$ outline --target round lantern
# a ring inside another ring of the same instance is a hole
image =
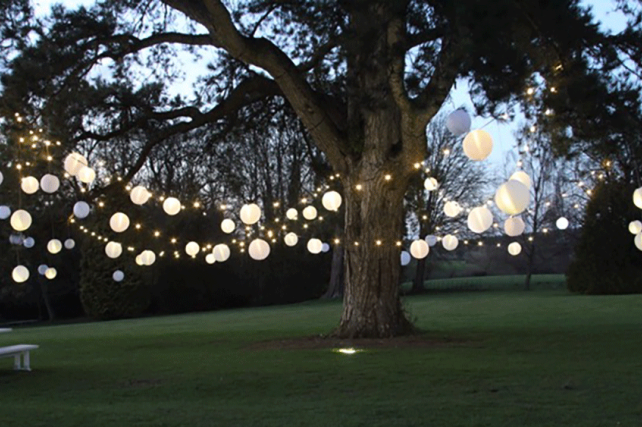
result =
[[[10,223],[13,229],[17,231],[24,231],[28,229],[32,224],[32,220],[31,216],[27,211],[23,210],[16,210],[11,216]]]
[[[44,275],[47,279],[52,280],[57,276],[57,271],[55,268],[51,267],[46,270]]]
[[[154,252],[150,250],[144,250],[140,255],[142,263],[142,265],[149,266],[150,266],[155,263],[156,257],[156,256]]]
[[[151,195],[145,187],[141,186],[136,186],[131,190],[130,194],[130,198],[133,203],[137,205],[142,205],[146,203],[149,199]]]
[[[27,237],[23,242],[24,247],[28,248],[32,248],[35,244],[35,240],[31,237]]]
[[[78,172],[77,176],[78,180],[84,183],[88,184],[92,183],[95,179],[96,178],[96,174],[94,170],[87,166],[83,166]]]
[[[113,274],[112,276],[113,280],[117,282],[121,282],[124,278],[125,277],[124,273],[120,270],[116,270]]]
[[[179,200],[173,197],[169,197],[163,201],[163,209],[165,213],[171,216],[177,215],[180,212],[181,208],[181,204]]]
[[[472,209],[468,216],[467,223],[470,230],[476,233],[482,233],[487,230],[492,226],[493,218],[492,214],[490,210],[484,206],[480,206]]]
[[[453,201],[449,201],[445,203],[444,207],[444,211],[445,215],[451,218],[457,217],[462,211],[461,207],[457,202]]]
[[[21,190],[27,194],[33,194],[37,192],[39,188],[39,183],[38,181],[35,177],[30,176],[22,178],[21,185]]]
[[[628,229],[631,234],[636,235],[641,232],[642,232],[642,222],[638,220],[636,220],[629,223]]]
[[[205,260],[207,264],[214,264],[216,261],[216,259],[213,253],[210,253],[206,255]]]
[[[49,267],[45,264],[41,264],[37,269],[37,272],[41,275],[45,275],[45,273]]]
[[[284,237],[284,241],[286,245],[291,247],[296,245],[298,242],[298,237],[295,233],[291,232],[288,232]]]
[[[11,209],[8,207],[4,205],[3,205],[1,206],[0,207],[0,220],[4,220],[8,218],[11,214]]]
[[[470,131],[471,123],[471,117],[465,110],[461,109],[457,109],[448,115],[446,122],[446,127],[453,135],[458,136],[462,135]]]
[[[330,249],[330,245],[327,243],[323,243],[322,246],[322,251],[323,253],[327,253]]]
[[[569,224],[569,223],[568,219],[564,217],[561,217],[557,219],[556,223],[556,227],[561,230],[565,230],[568,228]]]
[[[88,165],[87,159],[83,156],[76,152],[70,154],[65,158],[64,163],[64,169],[68,174],[72,176],[76,176],[80,170],[82,168]]]
[[[521,182],[523,184],[530,190],[532,183],[531,184],[531,179],[527,173],[523,171],[517,171],[510,176],[509,180]]]
[[[509,215],[517,215],[523,212],[527,208],[530,201],[530,193],[527,187],[519,181],[511,180],[501,185],[496,192],[495,197],[495,203],[500,210]]]
[[[12,245],[22,245],[24,241],[24,236],[21,234],[12,234],[9,236],[9,240]]]
[[[313,206],[307,206],[302,212],[304,218],[308,220],[314,220],[317,216],[317,209]]]
[[[334,191],[329,191],[324,194],[322,198],[322,204],[324,208],[330,211],[338,211],[341,205],[342,201],[342,197],[338,192]]]
[[[307,246],[308,251],[313,254],[317,254],[321,252],[323,244],[320,239],[313,238],[308,241]]]
[[[29,275],[29,270],[24,266],[23,265],[19,265],[14,268],[12,272],[12,276],[13,280],[17,283],[22,283],[28,280],[30,273]]]
[[[520,254],[522,250],[522,249],[521,245],[517,242],[513,242],[508,245],[508,253],[513,256],[516,256]]]
[[[216,245],[215,245],[212,252],[214,255],[217,262],[223,262],[227,260],[230,256],[230,251],[229,247],[225,244],[218,244]]]
[[[515,217],[511,217],[506,220],[504,224],[504,229],[507,236],[514,237],[521,235],[525,229],[525,223],[519,215]]]
[[[427,235],[424,240],[425,240],[427,244],[431,247],[435,246],[437,242],[437,237],[433,235]]]
[[[242,222],[247,225],[252,225],[256,223],[260,220],[261,215],[261,211],[260,207],[256,204],[252,203],[253,204],[247,204],[243,205],[240,211],[240,217]]]
[[[424,186],[427,191],[434,191],[438,189],[439,185],[438,181],[433,177],[428,177],[424,182]]]
[[[75,246],[75,241],[72,239],[66,239],[64,243],[64,247],[69,250],[73,249]]]
[[[252,259],[260,261],[266,259],[270,253],[270,246],[265,240],[261,239],[254,239],[250,244],[248,250],[249,255]]]
[[[401,254],[401,265],[404,266],[408,265],[410,263],[411,259],[411,257],[409,253],[405,251],[402,251]]]
[[[193,257],[197,255],[200,250],[200,247],[197,242],[191,241],[189,242],[188,242],[185,248],[185,251],[188,255]]]
[[[143,260],[142,259],[142,254],[140,254],[135,257],[135,263],[139,266],[143,266],[144,264]]]
[[[119,257],[122,253],[122,245],[117,242],[109,241],[105,247],[105,252],[108,257],[114,259]]]
[[[642,209],[642,187],[640,187],[635,190],[633,194],[633,201],[636,207],[639,207],[637,208]]]
[[[638,250],[642,251],[642,232],[636,235],[634,239],[635,246],[636,246]]]
[[[48,242],[47,246],[47,250],[52,254],[56,254],[60,252],[63,246],[60,240],[56,239],[52,239]]]
[[[456,249],[458,245],[458,238],[452,235],[446,235],[442,240],[442,245],[444,249],[448,251],[452,251]]]
[[[291,208],[286,211],[286,217],[290,220],[294,220],[298,219],[298,213],[296,209],[292,208]]]
[[[121,233],[125,231],[130,226],[130,221],[127,215],[121,212],[117,212],[111,216],[109,224],[114,232]]]
[[[74,216],[75,216],[79,219],[83,219],[87,217],[89,215],[90,211],[90,207],[87,203],[83,201],[80,201],[74,204],[73,210]]]
[[[419,259],[423,259],[428,255],[429,251],[429,246],[424,240],[420,239],[412,242],[410,249],[410,253],[414,258]]]
[[[468,133],[463,142],[463,149],[466,156],[474,161],[481,161],[487,158],[490,154],[493,147],[493,143],[491,135],[487,132],[483,130],[475,130]]]
[[[0,184],[2,184],[3,180],[3,175],[1,171],[0,173]]]
[[[233,232],[234,231],[236,226],[233,220],[229,219],[224,219],[221,223],[221,228],[224,233],[229,234]]]
[[[60,186],[60,181],[57,176],[50,174],[45,174],[40,181],[40,186],[44,192],[51,194],[56,192]]]

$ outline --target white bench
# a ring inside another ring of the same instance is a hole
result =
[[[31,371],[30,366],[30,356],[29,351],[39,348],[39,346],[30,344],[22,344],[20,345],[16,345],[4,347],[0,347],[0,358],[7,357],[14,357],[14,370],[22,370]]]

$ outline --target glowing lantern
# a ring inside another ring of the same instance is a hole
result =
[[[529,176],[526,172],[522,171],[517,171],[510,176],[509,180],[521,182],[523,184],[530,190],[532,184]]]
[[[463,149],[466,156],[475,161],[481,161],[487,158],[491,153],[493,146],[492,136],[483,130],[475,130],[468,133],[463,142]]]
[[[424,182],[424,186],[427,191],[434,191],[438,189],[439,185],[438,181],[433,177],[428,177]]]
[[[642,209],[642,187],[640,187],[635,190],[633,194],[633,201],[636,207],[639,207],[637,208]]]
[[[284,237],[284,241],[286,245],[291,247],[296,245],[298,242],[298,237],[295,233],[291,232],[288,232]]]
[[[120,270],[116,270],[113,274],[112,276],[113,280],[117,282],[121,282],[124,278],[125,277],[124,273]]]
[[[223,262],[227,260],[230,256],[230,251],[229,247],[225,244],[218,244],[216,245],[215,245],[212,252],[214,255],[217,262]]]
[[[40,186],[44,192],[51,194],[56,192],[60,186],[60,180],[55,175],[49,174],[45,174],[40,181]]]
[[[44,275],[47,279],[52,280],[57,276],[57,271],[55,268],[51,267],[46,270]]]
[[[0,220],[4,220],[8,218],[11,214],[11,209],[8,207],[4,205],[3,205],[1,206],[0,207]]]
[[[317,216],[317,209],[313,206],[307,206],[302,212],[304,218],[308,220],[314,220]]]
[[[66,239],[64,243],[64,247],[69,250],[73,249],[75,246],[75,241],[72,239]]]
[[[45,273],[49,267],[45,264],[41,264],[37,269],[37,270],[39,274],[44,276],[45,274]]]
[[[56,239],[52,239],[48,242],[47,246],[47,250],[52,254],[56,254],[60,252],[63,246],[60,240]]]
[[[521,235],[525,229],[525,224],[520,216],[515,216],[517,217],[512,217],[507,219],[504,224],[504,229],[507,236],[514,237]]]
[[[420,239],[412,242],[410,249],[410,253],[414,258],[419,259],[423,259],[428,255],[429,251],[429,246],[424,240]]]
[[[327,253],[330,249],[330,245],[327,243],[323,243],[322,246],[322,251],[323,253]]]
[[[642,233],[638,233],[635,237],[634,240],[635,246],[636,246],[638,250],[642,251]]]
[[[146,203],[149,199],[151,195],[145,187],[141,186],[136,186],[131,190],[130,194],[130,198],[133,203],[137,205],[142,205]]]
[[[636,220],[629,223],[628,229],[631,234],[636,235],[641,232],[642,232],[642,222],[638,220]]]
[[[270,253],[270,246],[265,240],[261,239],[254,239],[250,244],[248,250],[249,255],[252,259],[260,261],[266,259]]]
[[[90,211],[90,207],[87,203],[83,201],[78,201],[80,202],[75,203],[73,209],[74,216],[75,216],[79,219],[83,219],[87,217],[89,215]]]
[[[16,210],[11,216],[10,223],[13,229],[17,231],[24,231],[28,229],[32,224],[32,220],[31,216],[27,211],[23,210]]]
[[[427,244],[431,247],[435,246],[437,242],[437,237],[433,235],[427,235],[424,240],[425,240]]]
[[[232,233],[236,227],[236,226],[233,220],[229,219],[224,219],[221,223],[221,227],[222,231],[228,234]]]
[[[109,241],[105,247],[105,252],[108,257],[112,259],[118,258],[122,253],[122,245],[117,242]]]
[[[169,197],[163,201],[163,209],[165,213],[171,216],[173,216],[179,213],[181,209],[181,204],[179,200],[173,197]]]
[[[243,205],[240,211],[240,217],[242,222],[247,225],[252,225],[256,223],[260,220],[261,215],[261,211],[260,207],[256,204],[252,203],[253,204],[247,204]]]
[[[39,183],[38,181],[35,177],[29,176],[28,177],[24,177],[21,182],[21,190],[27,194],[33,194],[38,191],[39,187]]]
[[[470,131],[471,123],[471,118],[465,110],[461,109],[457,109],[448,115],[446,122],[446,127],[453,135],[458,136],[462,135]]]
[[[77,176],[78,180],[84,183],[88,184],[92,183],[95,179],[96,175],[95,171],[91,168],[87,166],[84,166],[78,171]]]
[[[286,217],[290,220],[294,220],[298,219],[298,213],[296,209],[292,208],[291,208],[286,211]]]
[[[402,251],[401,254],[401,265],[404,266],[408,265],[409,264],[411,260],[411,256],[408,252],[404,251]]]
[[[140,254],[135,257],[135,263],[140,266],[143,266],[144,264],[144,263],[142,259],[142,254]]]
[[[76,152],[70,154],[65,158],[64,163],[64,169],[68,174],[72,176],[76,176],[80,170],[82,168],[88,165],[87,159],[83,156]]]
[[[317,254],[321,252],[323,243],[319,239],[313,238],[308,241],[307,246],[308,251],[313,254]]]
[[[0,173],[0,184],[2,184],[3,180],[3,175],[1,171]]]
[[[467,223],[470,230],[476,233],[482,233],[487,230],[492,226],[493,218],[492,214],[490,210],[484,206],[480,206],[471,210],[468,216]]]
[[[322,198],[322,204],[324,208],[330,211],[338,211],[341,205],[342,201],[342,197],[338,192],[334,191],[329,191],[324,194]]]
[[[508,253],[513,256],[516,256],[520,254],[522,250],[522,249],[521,245],[517,242],[513,242],[508,245]]]
[[[445,215],[451,218],[457,217],[462,211],[463,210],[459,204],[457,202],[453,201],[449,201],[445,203],[444,207],[444,211]]]
[[[22,283],[29,279],[29,271],[26,267],[22,265],[19,265],[14,268],[12,272],[12,276],[13,280],[17,283]]]
[[[514,180],[510,180],[501,185],[498,189],[495,195],[495,203],[500,210],[509,215],[517,215],[523,212],[527,208],[530,201],[530,193],[527,187],[519,181]]]
[[[16,245],[22,245],[24,241],[24,236],[21,234],[12,234],[9,236],[9,240],[11,244]]]
[[[140,254],[140,258],[142,262],[142,265],[149,266],[150,266],[155,263],[156,257],[156,256],[154,252],[150,250],[145,250]]]
[[[452,251],[456,249],[458,245],[458,238],[452,235],[446,235],[442,240],[442,245],[444,249],[448,251]]]
[[[205,258],[206,263],[212,265],[210,264],[214,264],[216,261],[216,259],[213,253],[209,253],[211,254],[207,254]]]
[[[561,230],[565,230],[568,228],[569,224],[569,223],[568,219],[564,217],[561,217],[557,219],[556,223],[556,227]]]
[[[23,243],[24,247],[28,248],[32,248],[35,244],[35,240],[31,237],[27,237],[24,241]]]
[[[117,212],[111,216],[109,224],[112,230],[117,233],[121,233],[125,231],[130,226],[130,221],[127,215],[121,212]]]
[[[185,251],[188,255],[193,257],[197,255],[200,250],[200,247],[197,242],[191,241],[189,242],[188,242],[185,248]]]

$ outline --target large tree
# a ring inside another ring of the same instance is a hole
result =
[[[173,0],[134,2],[123,0],[107,0],[90,9],[68,12],[58,7],[45,29],[34,24],[35,43],[24,42],[24,33],[7,26],[21,52],[4,78],[3,108],[8,115],[18,108],[26,115],[40,118],[62,138],[71,142],[128,137],[136,154],[124,176],[129,180],[140,170],[150,152],[171,137],[206,126],[222,132],[236,125],[247,107],[268,99],[285,98],[343,185],[345,205],[345,303],[336,335],[350,337],[388,337],[412,331],[399,300],[399,248],[395,243],[403,234],[403,197],[415,172],[414,164],[427,158],[426,126],[439,110],[458,78],[469,78],[480,113],[500,114],[512,103],[527,102],[527,86],[536,80],[557,96],[544,98],[544,105],[556,109],[555,120],[549,123],[557,139],[572,140],[567,126],[583,125],[592,114],[589,96],[608,94],[610,81],[601,76],[623,57],[610,55],[630,49],[637,32],[622,41],[601,33],[577,0],[525,1],[434,0],[268,1]],[[169,78],[187,66],[183,56],[173,54],[175,46],[186,46],[210,58],[212,74],[199,81],[204,91],[193,97],[169,97],[148,84],[122,85],[146,68],[145,78]],[[122,84],[115,85],[91,74],[99,66]],[[89,113],[104,126],[86,127]],[[620,100],[603,96],[605,102]]]

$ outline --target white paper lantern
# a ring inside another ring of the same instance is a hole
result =
[[[634,235],[636,235],[641,232],[642,232],[642,222],[638,220],[633,220],[635,221],[630,222],[628,228],[629,232]]]
[[[4,205],[0,206],[0,220],[4,220],[8,218],[11,214],[11,209],[7,206]]]
[[[38,181],[35,177],[30,176],[22,178],[21,185],[21,190],[27,194],[33,194],[37,192],[39,188],[39,183]]]
[[[531,179],[527,173],[523,171],[517,171],[511,175],[509,179],[509,180],[521,182],[523,184],[530,190],[532,184]]]
[[[633,201],[636,207],[639,207],[637,208],[642,209],[642,187],[640,187],[635,190],[633,194]]]
[[[470,131],[471,123],[471,117],[465,110],[461,109],[457,109],[449,114],[446,120],[446,127],[453,135],[458,136],[462,135]]]
[[[265,240],[261,239],[254,239],[250,244],[248,248],[248,253],[252,259],[259,261],[266,259],[270,253],[270,246]]]
[[[284,237],[284,241],[286,245],[291,247],[296,245],[298,242],[298,237],[295,233],[291,232],[288,232]]]
[[[56,192],[60,186],[60,181],[57,176],[50,174],[45,174],[40,181],[40,186],[44,192],[51,194]]]
[[[35,240],[31,237],[27,237],[23,242],[24,247],[28,248],[32,248],[35,244]]]
[[[22,283],[29,279],[29,271],[26,267],[22,265],[19,265],[14,268],[12,272],[12,276],[13,280],[17,283]]]
[[[41,275],[45,275],[45,273],[49,267],[45,264],[41,264],[37,269],[37,272]]]
[[[149,192],[145,187],[141,186],[136,186],[131,190],[130,195],[130,199],[134,204],[139,205],[144,205],[148,201],[151,196]]]
[[[130,224],[130,221],[127,215],[121,212],[117,212],[111,216],[110,221],[110,226],[113,231],[117,233],[121,233],[127,230]]]
[[[119,257],[122,253],[122,245],[117,242],[109,241],[105,247],[105,252],[108,257],[114,259]]]
[[[439,185],[438,181],[433,177],[428,177],[424,182],[424,186],[427,191],[434,191],[438,189]]]
[[[260,220],[261,214],[261,208],[256,204],[252,203],[243,205],[240,211],[240,217],[242,222],[247,225],[252,225],[256,223]]]
[[[2,184],[3,180],[3,175],[1,171],[0,173],[0,184]]]
[[[138,266],[142,266],[145,265],[142,259],[142,254],[138,254],[135,258],[135,262]]]
[[[322,200],[322,204],[324,208],[330,211],[338,211],[341,205],[342,201],[342,197],[338,192],[334,191],[328,191],[323,195]]]
[[[412,242],[410,249],[410,253],[414,258],[419,259],[423,259],[428,255],[429,251],[429,246],[424,240],[420,239]]]
[[[438,241],[436,236],[432,235],[427,235],[424,240],[425,240],[427,244],[431,247],[435,246],[437,242]]]
[[[456,249],[458,245],[458,238],[452,235],[446,235],[442,240],[442,245],[444,249],[448,251],[452,251]]]
[[[327,253],[330,249],[330,245],[329,244],[324,242],[322,245],[322,251],[323,253]]]
[[[199,253],[200,249],[200,248],[199,244],[193,241],[189,241],[191,242],[188,242],[185,248],[185,252],[190,256],[194,257],[195,256]]]
[[[302,214],[305,219],[310,220],[314,220],[317,216],[317,209],[313,206],[307,206],[307,207],[303,209]]]
[[[24,241],[24,236],[21,234],[12,234],[9,236],[9,240],[12,245],[22,245]]]
[[[401,265],[404,266],[408,265],[409,264],[411,260],[411,256],[408,252],[404,251],[402,251],[400,256],[401,258]]]
[[[78,180],[84,183],[88,184],[92,183],[95,179],[96,178],[96,174],[94,170],[87,166],[83,166],[78,172],[77,176]]]
[[[56,254],[60,252],[63,246],[61,241],[57,239],[52,239],[48,242],[47,246],[47,250],[52,254]]]
[[[634,243],[638,250],[642,251],[642,232],[636,235],[634,239]]]
[[[496,192],[495,197],[495,203],[500,210],[509,215],[517,215],[523,212],[527,208],[530,201],[530,193],[527,187],[519,181],[513,180],[509,180],[500,186]]]
[[[112,276],[113,280],[117,282],[121,282],[124,278],[125,276],[123,271],[119,270],[114,271],[114,272]]]
[[[493,143],[491,135],[488,132],[481,130],[475,130],[468,133],[463,142],[463,148],[465,155],[474,161],[481,161],[487,158],[493,150]]]
[[[493,218],[492,214],[490,210],[484,206],[480,206],[471,210],[468,216],[467,220],[468,228],[472,231],[476,233],[482,233],[487,230],[491,227],[493,222]]]
[[[323,244],[320,239],[313,238],[308,241],[307,246],[308,251],[313,254],[318,254],[321,252]]]
[[[179,200],[173,197],[169,197],[163,201],[163,209],[165,213],[171,216],[177,215],[180,212],[181,208],[181,204]]]
[[[236,226],[233,220],[229,219],[224,219],[221,223],[221,228],[224,233],[229,234],[233,232],[235,230]]]
[[[525,229],[525,224],[520,216],[514,216],[516,217],[511,217],[506,220],[504,224],[504,229],[507,236],[514,237],[521,235]]]
[[[291,208],[286,211],[286,217],[290,220],[296,220],[298,217],[298,212],[296,209],[292,208]]]
[[[453,201],[449,201],[445,203],[444,207],[444,211],[445,215],[451,218],[457,217],[462,211],[463,210],[459,204],[457,202]]]
[[[27,211],[23,210],[16,210],[11,216],[10,223],[13,229],[17,231],[24,231],[28,229],[32,224],[32,220],[31,216]]]
[[[142,263],[142,265],[149,266],[150,266],[155,263],[156,257],[156,256],[154,252],[150,250],[144,250],[140,255]]]
[[[569,223],[568,219],[564,217],[561,217],[557,219],[556,223],[556,227],[560,230],[565,230],[568,228],[569,224]]]
[[[70,238],[71,239],[66,239],[64,243],[64,247],[69,250],[73,249],[75,246],[75,242],[74,240]]]
[[[74,204],[73,210],[74,216],[78,218],[79,219],[83,219],[85,218],[89,215],[90,211],[90,207],[87,203],[83,201],[79,201]]]
[[[520,254],[522,250],[522,249],[521,245],[517,242],[513,242],[508,245],[508,253],[513,256],[516,256]]]
[[[214,264],[216,261],[216,259],[213,253],[210,253],[205,256],[205,260],[207,264]]]
[[[215,245],[212,252],[214,255],[217,262],[223,262],[227,260],[230,256],[230,251],[229,247],[225,244],[218,244],[216,245]]]
[[[57,271],[55,268],[51,267],[46,270],[44,275],[47,279],[52,280],[57,276]]]
[[[80,170],[82,168],[88,165],[87,159],[83,156],[76,152],[70,154],[65,158],[64,163],[64,169],[68,174],[72,176],[76,176]]]

